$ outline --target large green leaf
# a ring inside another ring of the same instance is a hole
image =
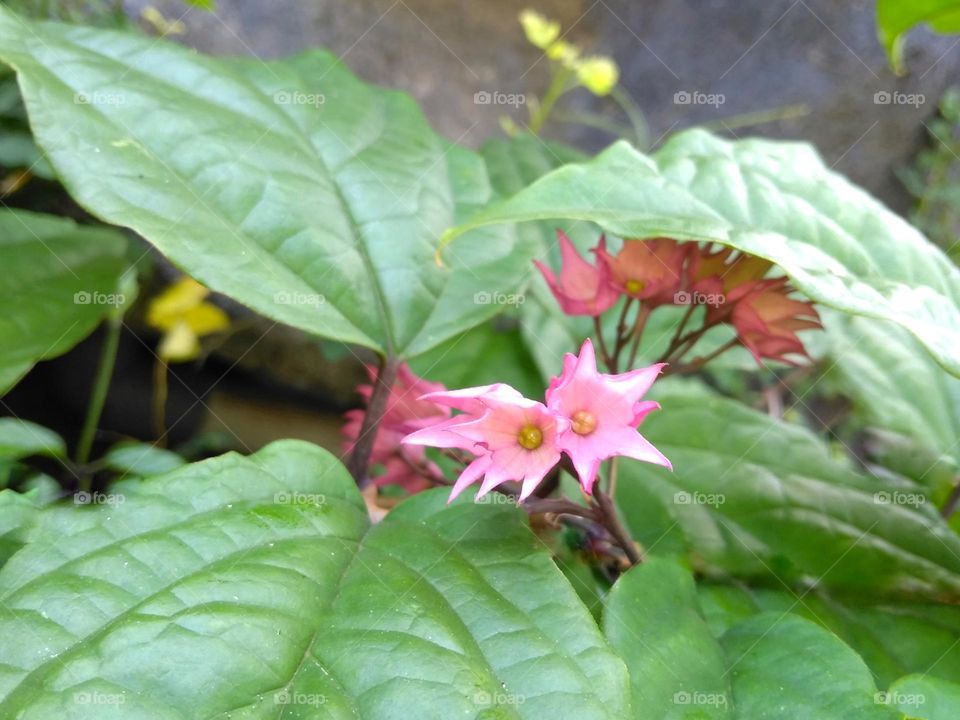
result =
[[[924,675],[917,674],[902,678],[892,685],[884,696],[888,703],[895,706],[913,720],[956,720],[960,715],[960,685]]]
[[[731,716],[730,689],[724,654],[698,610],[695,585],[690,573],[668,559],[652,559],[622,575],[610,592],[604,618],[604,631],[611,644],[626,661],[630,674],[633,704],[637,718],[655,718],[659,720],[725,718]]]
[[[960,376],[960,271],[915,229],[861,189],[826,167],[811,146],[755,139],[727,142],[698,129],[676,135],[649,157],[620,141],[587,163],[563,166],[445,235],[448,242],[467,230],[491,224],[559,218],[591,221],[619,237],[665,236],[722,243],[768,259],[780,266],[800,290],[822,304],[850,313],[893,320],[915,335],[945,368]],[[447,246],[458,253],[471,243],[466,239]]]
[[[714,634],[720,636],[733,624],[762,612],[773,611],[798,615],[821,625],[838,636],[858,653],[870,668],[879,687],[888,687],[894,680],[908,673],[928,673],[932,676],[947,679],[960,678],[960,606],[904,602],[883,602],[861,595],[840,599],[819,589],[753,588],[741,584],[733,585],[704,583],[698,586],[699,604]]]
[[[928,24],[934,31],[942,33],[953,33],[960,32],[960,0],[877,0],[876,11],[878,34],[892,66],[897,73],[902,74],[905,70],[903,55],[904,35],[914,27],[922,23]]]
[[[901,716],[880,702],[876,686],[862,660],[838,638],[815,624],[791,614],[765,613],[733,626],[722,639],[729,661],[737,719],[747,720],[896,720]]]
[[[133,228],[193,277],[269,317],[317,334],[401,356],[416,355],[493,315],[499,306],[474,302],[476,293],[511,293],[523,282],[533,249],[503,228],[483,232],[472,245],[450,254],[446,268],[433,262],[439,234],[489,202],[491,191],[482,158],[435,135],[410,97],[360,82],[331,53],[311,52],[276,62],[206,57],[161,40],[117,32],[25,20],[0,10],[0,58],[16,69],[35,136],[66,187],[81,205],[109,222]]]
[[[568,316],[562,312],[540,273],[535,271],[523,297],[524,301],[517,313],[523,339],[542,374],[548,378],[559,371],[559,363],[564,353],[574,351],[589,333],[592,327],[589,318]],[[545,174],[566,163],[583,161],[585,156],[568,146],[529,135],[521,135],[513,138],[489,140],[481,149],[496,195],[500,200],[514,195]],[[599,230],[594,223],[544,219],[538,222],[519,225],[516,231],[537,246],[536,258],[553,266],[560,264],[555,230],[562,229],[583,252],[597,244]]]
[[[0,568],[0,716],[25,719],[72,718],[368,718],[596,718],[619,720],[630,711],[624,664],[609,650],[596,625],[515,507],[459,503],[446,507],[446,491],[417,495],[370,529],[362,499],[344,468],[327,452],[302,442],[282,441],[246,458],[231,454],[147,479],[120,482],[85,506],[56,505],[40,511],[28,544]]]
[[[911,456],[898,458],[898,468],[925,484],[936,485],[939,480],[950,480],[960,465],[960,380],[944,374],[906,331],[892,324],[867,318],[857,318],[831,313],[824,318],[829,344],[828,372],[839,390],[851,398],[858,420],[869,427],[907,439],[910,443],[883,443],[897,450],[905,444]]]
[[[121,304],[119,280],[126,266],[123,258],[126,246],[124,237],[112,229],[81,227],[66,219],[19,210],[0,210],[0,252],[4,265],[0,280],[0,304],[4,309],[0,322],[0,396],[18,381],[37,361],[55,357],[65,352],[91,332],[105,315]]]
[[[640,462],[622,462],[616,497],[634,534],[653,552],[685,552],[705,570],[720,569],[748,576],[779,575],[794,580],[812,576],[825,585],[858,590],[900,591],[935,597],[960,598],[960,538],[947,527],[918,485],[896,485],[858,473],[847,461],[833,456],[825,444],[803,427],[787,424],[687,383],[665,383],[656,395],[664,410],[651,415],[640,429],[673,462],[674,472]]]

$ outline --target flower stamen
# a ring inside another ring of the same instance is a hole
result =
[[[571,428],[575,434],[585,436],[593,432],[597,426],[597,419],[595,415],[585,410],[579,410],[572,415],[571,420]]]
[[[517,436],[518,443],[524,448],[531,451],[535,450],[541,446],[543,442],[543,434],[540,428],[532,424],[527,424],[521,428]]]

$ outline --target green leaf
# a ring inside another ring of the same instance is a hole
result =
[[[895,682],[884,695],[888,703],[896,707],[911,718],[918,720],[956,720],[960,715],[960,684],[955,683],[924,675],[910,675]]]
[[[859,591],[904,592],[929,597],[960,598],[960,538],[948,528],[919,485],[896,485],[860,474],[846,460],[835,458],[826,445],[806,429],[777,420],[688,383],[664,383],[654,396],[663,406],[641,426],[642,433],[673,462],[674,472],[641,462],[622,462],[616,498],[634,535],[654,553],[683,550],[702,570],[722,570],[742,576],[770,577],[771,573],[792,580],[813,576],[823,585]]]
[[[576,350],[592,328],[589,318],[568,316],[563,313],[539,272],[534,272],[517,314],[523,339],[544,378],[557,374],[563,353]],[[489,172],[492,186],[498,198],[503,199],[515,194],[543,175],[566,163],[584,161],[585,155],[565,145],[528,135],[521,135],[510,139],[496,139],[489,141],[482,147],[481,152]],[[518,234],[537,247],[536,258],[554,267],[560,264],[555,230],[563,229],[582,252],[596,245],[601,231],[592,223],[545,219],[516,226]]]
[[[110,223],[133,228],[197,280],[271,318],[317,334],[402,357],[415,356],[496,314],[499,306],[474,302],[478,293],[512,293],[525,281],[533,249],[503,228],[483,231],[472,244],[449,254],[443,268],[434,259],[439,234],[487,204],[492,195],[485,166],[477,154],[448,143],[433,132],[411,97],[360,82],[330,53],[315,51],[274,62],[206,57],[164,41],[125,33],[24,20],[8,12],[0,12],[0,57],[16,69],[35,136],[67,189],[82,206]]]
[[[144,477],[166,473],[185,464],[185,460],[176,453],[147,443],[128,442],[115,445],[100,459],[108,469],[127,475]]]
[[[8,558],[23,546],[26,541],[28,531],[37,515],[38,507],[31,497],[13,491],[9,489],[0,489],[0,569],[4,565]]]
[[[790,614],[764,613],[734,626],[721,638],[728,658],[737,718],[745,720],[895,720],[900,716],[878,701],[877,689],[865,664],[854,652],[835,636],[813,623]]]
[[[629,711],[626,671],[517,508],[459,502],[447,507],[445,490],[417,495],[370,529],[363,500],[345,469],[328,452],[302,442],[282,440],[247,458],[230,454],[145,480],[123,480],[89,505],[55,505],[41,511],[29,543],[0,568],[0,658],[0,716],[35,720],[66,716],[74,718],[130,717],[173,718],[280,717],[368,718],[430,717],[478,719],[567,717],[619,720]]]
[[[66,447],[63,438],[53,431],[31,422],[11,417],[0,418],[0,461],[16,461],[30,456],[41,455],[56,458],[63,458],[66,454]]]
[[[472,329],[448,341],[420,356],[411,362],[411,368],[418,374],[434,382],[441,382],[449,388],[461,388],[502,382],[511,385],[528,397],[542,397],[546,383],[521,339],[520,329],[495,320]]]
[[[4,271],[0,277],[0,304],[5,310],[0,322],[0,395],[6,392],[38,361],[52,358],[64,353],[89,334],[122,299],[118,291],[119,280],[126,267],[124,256],[126,241],[117,231],[105,228],[81,227],[66,219],[19,210],[0,210],[0,250],[4,263]]]
[[[782,268],[799,290],[818,302],[849,313],[892,320],[909,330],[947,370],[960,376],[960,271],[915,229],[861,189],[827,168],[809,145],[753,139],[727,142],[698,129],[676,135],[649,157],[620,141],[586,163],[568,165],[554,170],[504,202],[491,207],[445,235],[445,243],[467,230],[491,224],[559,218],[590,221],[621,238],[663,236],[721,243],[770,260]],[[448,251],[461,252],[468,239],[451,244]]]
[[[767,611],[795,614],[820,625],[835,634],[857,652],[870,668],[879,687],[885,687],[904,674],[918,672],[946,679],[960,678],[960,606],[898,601],[880,601],[861,595],[839,598],[818,589],[791,590],[781,585],[775,589],[705,583],[698,586],[699,604],[714,634],[719,637],[731,626],[739,621]]]
[[[626,661],[630,674],[635,717],[667,720],[687,718],[731,718],[730,688],[724,654],[698,610],[695,586],[689,572],[669,560],[652,559],[622,575],[610,592],[603,627],[608,640]]]
[[[877,0],[876,10],[878,35],[888,56],[889,62],[897,74],[904,74],[906,70],[903,58],[904,35],[917,25],[926,23],[936,32],[947,34],[960,32],[960,0]]]
[[[906,331],[892,324],[865,318],[844,317],[831,312],[824,317],[829,343],[829,374],[842,391],[852,399],[858,420],[870,427],[908,439],[917,461],[914,468],[902,467],[910,458],[903,458],[899,468],[918,481],[934,486],[934,479],[950,479],[960,466],[960,380],[944,374]]]

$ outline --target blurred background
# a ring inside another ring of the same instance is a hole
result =
[[[947,247],[957,233],[960,103],[950,89],[960,75],[960,40],[918,28],[910,34],[905,56],[906,74],[893,73],[877,37],[874,0],[539,0],[535,2],[444,0],[218,0],[212,12],[173,0],[74,2],[10,0],[7,5],[32,16],[131,28],[213,54],[255,56],[265,60],[316,47],[332,49],[361,78],[413,94],[435,127],[452,140],[474,147],[505,132],[521,132],[530,121],[527,94],[542,95],[549,82],[548,64],[525,36],[517,17],[527,6],[559,22],[567,36],[587,53],[612,56],[621,71],[618,92],[600,96],[582,89],[565,95],[540,134],[593,152],[623,135],[645,150],[655,149],[670,133],[699,124],[727,137],[761,136],[811,142],[831,166],[919,225],[931,238]],[[213,299],[230,317],[230,329],[205,344],[199,358],[170,366],[165,419],[168,445],[194,457],[233,448],[251,452],[274,438],[300,437],[337,449],[341,412],[357,403],[355,385],[364,379],[363,352],[308,337],[254,315],[222,298]],[[102,339],[99,332],[64,356],[41,364],[1,402],[0,412],[35,420],[75,440],[84,416]],[[144,307],[129,314],[97,444],[105,446],[124,438],[153,439],[154,352],[161,335],[146,322]],[[0,107],[0,192],[3,204],[91,220],[66,196],[40,157],[33,155],[13,76],[6,75]],[[177,272],[157,257],[140,298],[150,298],[177,278]]]

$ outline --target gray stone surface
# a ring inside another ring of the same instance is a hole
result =
[[[188,9],[176,0],[132,0],[126,6],[133,15],[146,4],[155,4],[169,17],[182,17],[189,31],[180,40],[205,52],[275,57],[322,45],[341,55],[354,71],[369,80],[413,93],[437,129],[453,139],[475,146],[498,131],[498,117],[510,108],[476,105],[472,98],[479,89],[508,93],[541,90],[546,76],[536,50],[527,44],[515,19],[520,9],[529,5],[561,21],[570,38],[595,51],[612,53],[623,69],[623,83],[645,111],[653,144],[672,131],[704,122],[728,135],[757,135],[813,141],[828,162],[902,212],[910,205],[893,169],[909,161],[924,139],[923,123],[936,111],[936,100],[960,70],[960,48],[954,38],[936,37],[920,29],[909,38],[909,77],[898,79],[891,73],[875,35],[872,0],[544,0],[537,2],[494,0],[219,0],[216,15]],[[610,135],[556,124],[547,133],[592,149],[608,143]],[[807,107],[802,116],[745,126],[736,121],[741,116],[800,104]],[[567,99],[570,108],[606,113],[620,121],[614,104],[578,90]],[[723,104],[679,104],[674,101],[677,92],[723,95]],[[875,104],[876,92],[924,95],[921,104]]]

